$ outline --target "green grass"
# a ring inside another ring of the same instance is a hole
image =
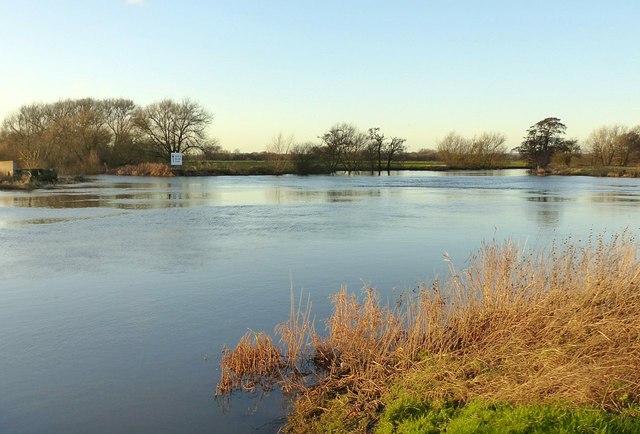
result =
[[[267,161],[255,160],[240,160],[236,161],[232,160],[227,161],[221,160],[217,160],[215,161],[204,161],[200,162],[196,161],[192,162],[185,162],[183,168],[188,169],[236,169],[259,168],[271,168],[271,163]]]
[[[269,161],[255,160],[231,160],[227,161],[221,160],[212,161],[208,160],[206,161],[189,161],[185,162],[181,169],[185,175],[269,175],[274,174],[274,170],[273,163]]]
[[[487,168],[468,166],[470,167],[451,168],[441,161],[400,161],[398,162],[393,162],[391,166],[391,170],[450,170],[454,169],[469,170],[482,170]],[[504,161],[499,163],[495,169],[528,168],[527,162],[521,161]]]
[[[407,397],[399,397],[387,406],[375,430],[376,434],[438,433],[443,432],[457,434],[486,433],[636,433],[640,432],[640,408],[630,408],[627,413],[617,414],[585,407],[573,408],[556,405],[521,405],[493,404],[481,401],[475,401],[465,405],[459,405],[454,402],[434,402],[428,403]]]
[[[185,162],[183,169],[186,171],[193,171],[212,172],[215,174],[271,174],[273,171],[273,162],[261,160],[230,160],[226,161],[222,160],[200,161]],[[447,165],[439,161],[394,161],[391,165],[390,169],[394,171],[401,170],[434,170],[441,171],[450,169]],[[502,162],[499,168],[521,168],[526,167],[526,164],[520,161]],[[368,172],[368,164],[363,164],[362,172]],[[293,166],[284,171],[288,173],[293,172]],[[386,169],[386,163],[383,167],[384,172]],[[471,167],[468,169],[481,169]]]
[[[447,166],[443,163],[438,161],[400,161],[396,162],[392,162],[391,166],[391,170],[446,170]],[[386,165],[382,167],[384,171]]]

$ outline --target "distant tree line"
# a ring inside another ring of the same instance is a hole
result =
[[[553,161],[569,166],[575,157],[584,157],[583,151],[576,138],[565,138],[566,125],[561,122],[559,118],[549,117],[538,122],[529,128],[523,142],[514,150],[529,161],[531,167],[537,170],[546,170]],[[640,126],[630,128],[620,125],[600,127],[592,132],[586,140],[584,151],[590,160],[589,164],[593,166],[627,166],[634,161],[637,165],[640,155]]]
[[[640,125],[632,128],[621,125],[614,125],[600,127],[592,132],[587,139],[586,145],[591,157],[591,164],[595,166],[627,166],[632,162],[637,162],[640,157]]]
[[[461,136],[454,132],[450,132],[445,138],[441,139],[437,144],[437,149],[440,159],[450,167],[455,168],[465,168],[469,167],[490,169],[502,166],[506,158],[507,149],[506,144],[506,136],[500,133],[494,132],[486,132],[471,138],[466,138]]]
[[[638,164],[640,159],[640,126],[630,128],[621,125],[603,126],[593,131],[586,140],[584,148],[580,146],[577,139],[565,137],[567,127],[558,117],[548,117],[529,127],[521,144],[512,149],[536,171],[546,171],[552,164],[569,167],[575,159],[579,158],[591,166],[627,166],[633,163]],[[506,138],[502,133],[486,132],[471,138],[465,138],[453,131],[437,142],[437,157],[451,168],[493,168],[503,166],[511,158],[507,151]]]
[[[383,171],[390,172],[392,162],[399,160],[406,151],[405,139],[397,137],[386,138],[378,127],[371,128],[365,133],[350,123],[338,123],[319,137],[320,143],[308,142],[291,146],[290,155],[291,162],[294,172],[300,174],[325,173],[334,173],[338,171],[344,171],[348,173],[364,171],[379,174]]]
[[[469,138],[452,132],[437,142],[437,148],[408,152],[403,138],[385,136],[377,126],[364,131],[349,123],[338,123],[319,136],[316,142],[297,143],[292,136],[277,134],[262,152],[241,153],[238,149],[232,152],[224,149],[205,132],[214,117],[199,104],[187,99],[180,102],[167,99],[141,107],[128,99],[103,99],[83,98],[25,105],[4,119],[0,127],[0,159],[16,159],[22,168],[54,168],[67,173],[99,173],[119,166],[151,162],[168,163],[171,152],[185,153],[188,160],[219,161],[249,160],[269,162],[271,173],[290,173],[307,174],[334,173],[338,171],[379,173],[390,170],[396,161],[439,161],[451,168],[489,169],[506,166],[514,158],[525,159],[533,170],[546,171],[551,164],[569,166],[575,161],[593,166],[627,166],[640,161],[640,126],[630,128],[622,125],[603,126],[593,131],[581,147],[576,138],[565,138],[566,126],[557,117],[548,117],[530,126],[521,144],[508,153],[505,134],[487,131]]]
[[[214,140],[207,136],[206,130],[214,117],[199,104],[189,100],[178,102],[168,99],[140,107],[129,99],[102,99],[85,98],[63,100],[52,103],[35,103],[23,106],[3,120],[0,130],[0,158],[17,159],[23,168],[55,168],[66,173],[99,173],[119,166],[151,162],[168,163],[171,153],[181,152],[193,160],[263,160],[271,162],[273,173],[332,173],[343,170],[349,172],[366,170],[379,173],[383,170],[390,170],[391,164],[405,152],[405,140],[397,137],[386,138],[379,128],[371,128],[366,133],[347,123],[337,124],[319,137],[320,143],[294,143],[293,137],[277,136],[264,152],[245,153],[226,151]]]
[[[107,99],[101,100],[87,98],[63,100],[53,103],[36,103],[23,106],[3,120],[0,132],[1,151],[5,156],[19,160],[24,167],[54,167],[66,172],[93,173],[104,171],[105,167],[110,167],[152,161],[168,162],[171,152],[179,152],[206,155],[217,150],[215,141],[208,138],[205,131],[213,117],[201,106],[189,100],[178,102],[168,99],[142,107],[127,99]]]

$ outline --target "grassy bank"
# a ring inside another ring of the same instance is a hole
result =
[[[189,176],[208,175],[264,175],[287,174],[294,174],[295,170],[293,164],[286,164],[276,170],[273,162],[267,161],[214,161],[186,162],[184,166],[176,171],[177,173]],[[393,161],[390,167],[390,171],[399,171],[403,170],[422,171],[473,170],[481,170],[487,168],[479,167],[468,167],[462,168],[450,167],[443,163],[438,161]],[[523,162],[507,162],[500,166],[493,169],[518,168],[527,168]],[[364,164],[361,173],[370,173]],[[344,170],[339,167],[339,171]]]
[[[167,164],[153,163],[145,163],[120,167],[111,172],[120,175],[151,176],[218,176],[222,175],[233,176],[264,175],[293,174],[295,170],[291,164],[283,166],[276,170],[273,162],[262,160],[220,161],[186,161],[182,167],[172,169]],[[452,167],[438,161],[393,161],[390,167],[390,171],[401,171],[405,170],[418,171],[484,170],[511,169],[524,169],[528,168],[526,163],[522,161],[509,161],[490,169],[483,167]],[[552,167],[547,174],[571,176],[620,177],[640,177],[640,167],[611,167],[582,166],[578,167]],[[359,173],[371,173],[367,170],[363,170]]]
[[[605,239],[601,237],[581,242],[564,242],[544,252],[526,251],[511,243],[484,245],[464,271],[451,270],[450,278],[404,295],[392,305],[382,304],[376,291],[366,287],[359,297],[343,289],[333,297],[334,311],[322,333],[315,332],[309,305],[292,307],[290,319],[277,328],[278,345],[266,333],[248,334],[235,349],[224,351],[219,395],[238,389],[268,388],[278,384],[296,397],[286,430],[292,432],[436,432],[444,427],[469,426],[474,421],[490,427],[513,419],[517,426],[530,426],[512,432],[544,432],[546,426],[558,431],[577,426],[584,432],[632,432],[639,428],[640,380],[640,269],[635,240],[625,234]]]
[[[444,432],[456,434],[501,433],[588,433],[632,434],[640,431],[639,409],[635,407],[619,412],[600,411],[582,407],[563,406],[558,404],[542,405],[538,404],[528,405],[524,404],[514,405],[499,403],[490,403],[477,400],[467,404],[439,401],[427,403],[415,399],[400,397],[390,403],[385,409],[374,431],[379,434],[404,433],[437,433]]]
[[[551,174],[555,175],[572,176],[582,176],[605,177],[627,177],[636,178],[640,177],[640,167],[607,166],[580,166],[582,167],[562,168],[556,168],[552,169]]]

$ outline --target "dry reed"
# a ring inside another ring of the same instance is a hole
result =
[[[475,398],[516,403],[562,402],[613,410],[640,403],[640,265],[635,239],[626,233],[608,238],[592,236],[584,242],[566,241],[543,252],[525,251],[512,242],[487,244],[472,258],[469,268],[459,273],[452,268],[449,280],[442,287],[437,283],[420,289],[417,294],[406,295],[394,306],[382,306],[375,290],[366,287],[359,298],[343,289],[333,297],[334,313],[327,321],[326,337],[313,333],[309,304],[304,312],[292,305],[290,323],[277,329],[288,353],[267,352],[262,355],[279,358],[268,363],[295,372],[304,360],[313,359],[318,367],[315,380],[308,386],[297,384],[298,395],[288,428],[292,431],[310,429],[310,423],[333,411],[332,402],[339,397],[341,417],[352,424],[350,429],[368,431],[394,385],[424,400],[445,399],[467,402]],[[223,357],[223,383],[227,372],[233,372],[233,378],[248,374],[255,363],[241,363],[241,371],[228,361],[247,352],[246,342]],[[292,380],[280,370],[278,381],[287,386]],[[314,341],[315,354],[307,351],[309,341]]]
[[[117,168],[115,172],[116,175],[125,176],[145,176],[168,177],[173,176],[173,174],[170,167],[165,164],[145,162],[134,165],[127,165]]]
[[[223,395],[229,393],[235,389],[241,389],[249,391],[253,391],[259,388],[266,390],[270,388],[278,377],[279,372],[283,365],[282,355],[279,347],[273,343],[271,338],[263,332],[256,333],[250,330],[242,337],[234,350],[224,349],[221,364],[221,379],[217,387],[216,395]]]

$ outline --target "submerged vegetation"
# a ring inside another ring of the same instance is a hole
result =
[[[383,304],[377,291],[366,287],[359,297],[343,289],[333,296],[333,314],[326,322],[326,333],[315,332],[310,303],[293,303],[289,320],[275,329],[281,345],[274,343],[266,334],[250,332],[233,350],[225,349],[222,359],[222,375],[216,394],[223,395],[238,389],[252,390],[280,385],[295,398],[285,431],[294,432],[439,432],[495,432],[495,424],[511,424],[514,432],[574,431],[591,432],[636,432],[640,427],[640,290],[640,262],[635,241],[629,234],[555,243],[546,251],[524,250],[512,242],[486,244],[472,257],[468,268],[457,272],[452,265],[449,278],[400,297],[392,306]]]

